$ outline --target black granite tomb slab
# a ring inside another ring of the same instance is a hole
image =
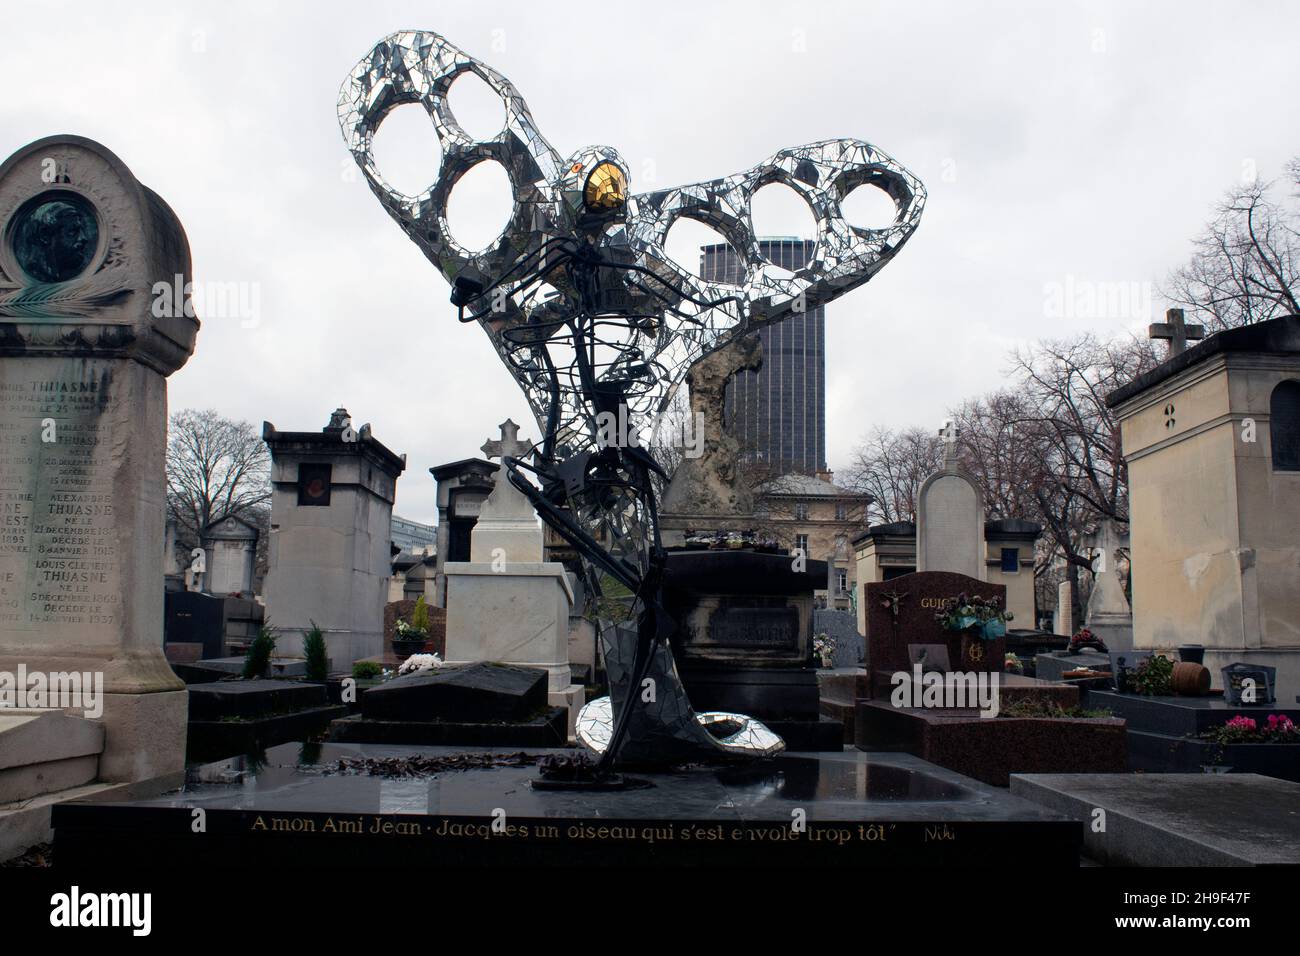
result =
[[[428,865],[435,866],[545,865],[944,866],[986,867],[1009,857],[1034,871],[1077,866],[1082,824],[905,754],[789,754],[743,767],[701,768],[645,776],[647,788],[602,793],[533,790],[537,770],[506,750],[499,765],[412,777],[336,773],[341,759],[455,755],[453,749],[326,744],[273,747],[254,764],[238,759],[199,768],[185,790],[147,801],[63,803],[53,808],[54,852],[61,865],[73,867],[138,855],[147,846],[151,864],[195,867]],[[193,832],[193,809],[205,810],[205,833]],[[790,825],[800,809],[806,814],[806,830]]]
[[[219,720],[223,718],[251,718],[328,705],[327,691],[324,684],[265,679],[256,680],[222,681],[189,686],[189,720],[194,721]]]
[[[468,665],[423,671],[397,678],[368,690],[361,701],[363,715],[368,719],[397,721],[445,721],[469,723],[489,723],[530,720],[547,706],[547,673],[544,669],[478,662]]]
[[[1085,651],[1077,654],[1063,655],[1040,653],[1035,656],[1035,677],[1045,680],[1058,681],[1063,679],[1062,675],[1066,672],[1086,668],[1110,674],[1111,663],[1109,655],[1092,651]]]
[[[170,661],[170,665],[174,673],[188,685],[209,683],[217,681],[230,679],[232,675],[228,669],[210,666],[202,662],[182,662]]]
[[[1084,707],[1091,709],[1105,709],[1128,722],[1129,731],[1162,734],[1176,737],[1197,735],[1211,728],[1223,725],[1234,716],[1243,715],[1258,720],[1269,714],[1283,714],[1300,724],[1300,707],[1286,706],[1232,705],[1217,697],[1148,696],[1090,689],[1085,692]]]
[[[545,707],[524,720],[481,722],[426,720],[386,720],[354,715],[337,719],[329,726],[330,741],[356,743],[504,747],[561,747],[565,745],[567,732],[567,707]]]
[[[1128,767],[1132,770],[1150,772],[1199,773],[1213,767],[1222,768],[1224,772],[1249,773],[1300,782],[1300,745],[1259,743],[1221,745],[1192,737],[1178,737],[1161,734],[1131,731],[1128,735]]]
[[[695,711],[725,711],[745,714],[766,722],[770,720],[816,720],[819,714],[819,683],[817,671],[813,668],[729,667],[724,670],[709,666],[700,667],[679,663],[678,670]]]
[[[187,749],[186,758],[188,763],[203,763],[239,755],[253,754],[265,749],[291,741],[301,741],[323,733],[333,720],[347,714],[346,706],[312,706],[292,712],[248,718],[209,720],[190,720],[187,726]]]

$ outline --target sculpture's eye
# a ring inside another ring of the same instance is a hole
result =
[[[605,212],[622,207],[626,201],[627,180],[623,171],[612,162],[602,162],[595,167],[587,179],[584,191],[584,204],[589,212]]]

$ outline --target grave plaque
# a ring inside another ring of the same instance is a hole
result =
[[[199,325],[186,298],[190,267],[188,245],[176,215],[105,147],[80,137],[57,135],[25,146],[0,166],[0,671],[102,673],[105,747],[98,769],[101,781],[133,781],[169,777],[183,769],[187,696],[162,654],[163,613],[164,465],[167,406],[165,377],[186,362]]]
[[[954,670],[1001,670],[1005,654],[1005,637],[978,642],[976,660],[963,653],[963,635],[943,628],[936,618],[936,613],[948,606],[962,593],[985,598],[998,597],[1005,603],[1005,587],[953,572],[917,572],[882,582],[867,583],[865,593],[869,666],[878,675],[886,676],[899,671],[910,672],[914,663],[912,645],[944,645],[948,650],[948,658]]]
[[[756,597],[721,597],[712,599],[706,598],[697,606],[701,611],[691,615],[688,626],[689,637],[685,645],[685,658],[736,659],[792,658],[797,664],[803,660],[799,609],[780,599]]]

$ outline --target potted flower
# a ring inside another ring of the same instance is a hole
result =
[[[1005,636],[1007,622],[1013,619],[1014,615],[1003,607],[1001,599],[995,596],[985,599],[978,595],[969,596],[963,592],[935,613],[935,618],[943,629],[961,633],[961,660],[973,669],[989,669],[984,644]]]
[[[421,651],[429,639],[430,626],[428,609],[423,594],[417,600],[408,620],[398,619],[395,626],[395,636],[391,642],[395,655],[404,659]]]
[[[814,652],[818,655],[823,668],[832,668],[836,642],[825,632],[820,632],[814,636],[813,645]]]
[[[1148,696],[1167,696],[1172,694],[1173,661],[1160,654],[1154,654],[1139,662],[1137,668],[1128,674],[1128,685],[1135,693]]]
[[[1243,760],[1248,764],[1253,763],[1249,751],[1256,748],[1242,748],[1237,745],[1255,744],[1300,746],[1300,729],[1286,714],[1271,714],[1262,722],[1243,715],[1237,715],[1223,725],[1209,729],[1199,735],[1200,739],[1212,745],[1211,754],[1212,763],[1201,765],[1206,773],[1229,773],[1232,767],[1223,765],[1225,751],[1235,755],[1235,760]]]

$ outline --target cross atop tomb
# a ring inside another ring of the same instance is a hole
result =
[[[1189,340],[1199,340],[1205,337],[1204,327],[1198,324],[1186,325],[1184,319],[1184,313],[1182,309],[1170,308],[1166,314],[1166,322],[1149,324],[1148,335],[1150,339],[1164,339],[1169,341],[1168,358],[1185,352]]]
[[[944,469],[955,467],[957,462],[957,439],[960,433],[958,429],[952,421],[948,419],[939,433],[944,443],[944,454],[943,465]]]
[[[500,439],[490,439],[481,447],[481,451],[489,458],[499,458],[508,457],[519,458],[533,448],[532,442],[518,439],[519,425],[508,419],[499,425],[501,435]]]

